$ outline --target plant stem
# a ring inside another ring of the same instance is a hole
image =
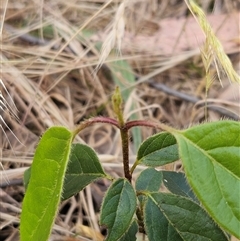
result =
[[[142,207],[140,208],[139,206],[136,211],[136,213],[138,220],[139,230],[141,233],[145,233],[144,223],[143,218],[143,214]]]
[[[107,117],[103,117],[99,116],[100,117],[94,117],[84,121],[80,123],[77,127],[73,132],[74,133],[74,137],[82,130],[92,125],[92,124],[99,123],[104,123],[113,125],[117,127],[118,128],[120,128],[117,120]]]
[[[137,126],[142,126],[155,128],[170,132],[170,133],[178,131],[162,123],[149,121],[147,120],[137,120],[126,122],[124,121],[122,107],[122,99],[119,88],[117,87],[112,97],[113,110],[117,116],[117,120],[107,117],[94,117],[82,122],[82,123],[78,125],[76,129],[73,132],[74,137],[82,130],[86,128],[95,123],[103,123],[110,124],[115,126],[119,129],[121,134],[122,144],[123,163],[124,175],[129,181],[131,184],[132,174],[137,165],[137,159],[133,166],[131,170],[130,171],[129,162],[129,134],[128,132],[130,128]]]
[[[134,121],[130,121],[125,124],[125,128],[129,130],[130,128],[138,126],[150,127],[158,129],[161,129],[168,132],[173,133],[171,132],[176,132],[177,130],[171,127],[160,122],[155,122],[148,120],[132,120]]]
[[[131,169],[130,170],[131,176],[133,172],[139,163],[138,160],[136,160],[133,165]]]
[[[126,128],[126,124],[123,117],[122,104],[122,100],[121,93],[119,87],[116,87],[115,91],[112,97],[112,101],[113,109],[117,117],[118,121],[118,123],[121,135],[122,143],[123,164],[124,168],[124,175],[129,181],[131,183],[132,176],[130,172],[129,165],[129,141],[128,128]]]
[[[123,116],[122,105],[122,98],[121,93],[119,87],[116,87],[115,91],[112,97],[112,101],[113,109],[116,115],[117,115],[119,126],[122,127],[126,124],[125,123]]]
[[[129,169],[129,140],[128,129],[124,127],[120,128],[121,137],[122,141],[122,150],[123,158],[124,172],[125,178],[127,178],[131,184],[131,182],[132,176]]]

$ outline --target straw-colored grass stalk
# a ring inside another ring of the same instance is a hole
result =
[[[202,56],[203,63],[206,70],[206,81],[207,79],[206,88],[206,92],[212,84],[214,78],[211,76],[210,69],[210,64],[214,64],[216,68],[218,77],[221,84],[222,84],[221,77],[221,72],[225,73],[228,78],[230,82],[235,82],[240,83],[240,76],[236,72],[233,67],[231,61],[225,53],[222,45],[218,39],[215,35],[213,30],[208,22],[206,17],[202,9],[192,0],[185,0],[186,3],[189,9],[198,22],[206,37],[205,43],[203,48],[201,52]]]

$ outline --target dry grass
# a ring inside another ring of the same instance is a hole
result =
[[[55,125],[63,125],[71,129],[78,123],[86,118],[97,115],[113,116],[110,100],[116,81],[111,74],[110,68],[118,77],[123,91],[129,90],[126,101],[125,117],[129,119],[134,112],[140,118],[162,121],[178,128],[182,128],[206,120],[216,120],[225,117],[214,111],[209,111],[206,118],[204,111],[204,100],[193,104],[158,90],[147,83],[150,79],[157,83],[162,83],[175,90],[203,99],[205,98],[205,71],[200,54],[200,47],[190,43],[188,49],[178,49],[178,45],[187,26],[187,22],[179,32],[178,38],[170,39],[173,43],[169,54],[163,54],[166,44],[159,39],[154,40],[156,32],[165,28],[160,24],[177,18],[185,19],[187,12],[187,5],[182,1],[163,0],[160,5],[157,0],[142,1],[94,0],[17,1],[4,0],[1,7],[1,56],[0,109],[0,122],[2,130],[0,136],[0,157],[4,169],[1,173],[0,239],[10,241],[18,240],[18,226],[24,189],[21,183],[24,170],[30,166],[35,149],[41,135],[48,127]],[[103,240],[104,231],[98,226],[99,206],[102,197],[109,183],[103,180],[89,186],[82,192],[61,205],[51,240]],[[100,159],[107,172],[114,177],[122,175],[120,137],[116,129],[110,126],[97,125],[85,130],[75,140],[91,145],[100,155]],[[209,105],[220,106],[240,118],[239,93],[239,85],[230,85],[228,80],[223,75],[222,80],[223,88],[214,80],[208,94]],[[202,1],[205,13],[224,14],[232,17],[239,9],[239,1]],[[234,68],[239,72],[239,32],[235,33],[232,44],[227,50]],[[131,73],[137,78],[133,83],[121,76],[121,69],[115,70],[113,66],[118,59],[126,59],[131,67]],[[147,128],[140,131],[143,139],[156,132]],[[99,45],[105,40],[111,42],[105,45],[105,55],[101,57]],[[136,154],[133,144],[129,154],[132,162]],[[122,49],[121,53],[110,53],[114,46]],[[103,64],[98,73],[94,72],[98,63]],[[213,76],[217,74],[216,70],[210,66],[209,70]],[[179,168],[178,164],[165,167],[169,169]],[[220,31],[225,22],[221,23],[215,31]],[[7,88],[9,95],[3,87],[3,82]],[[198,42],[198,37],[191,38]],[[16,112],[13,101],[17,108]]]

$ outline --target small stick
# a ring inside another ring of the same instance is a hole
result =
[[[167,94],[174,96],[181,99],[195,104],[200,101],[202,100],[202,99],[180,92],[170,88],[165,85],[161,83],[155,83],[155,81],[153,80],[149,80],[148,82],[152,87],[162,91]],[[208,106],[208,109],[219,113],[234,120],[240,120],[240,117],[237,115],[227,110],[220,107],[212,106]]]

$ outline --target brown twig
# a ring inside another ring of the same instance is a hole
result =
[[[197,104],[197,102],[201,101],[203,100],[194,96],[183,93],[170,88],[165,85],[161,83],[155,83],[155,81],[153,80],[149,80],[148,82],[152,87],[164,92],[165,93],[176,97],[181,99],[192,103]],[[208,106],[208,109],[219,113],[220,114],[231,119],[236,120],[240,120],[240,117],[237,115],[221,107],[212,106]]]

